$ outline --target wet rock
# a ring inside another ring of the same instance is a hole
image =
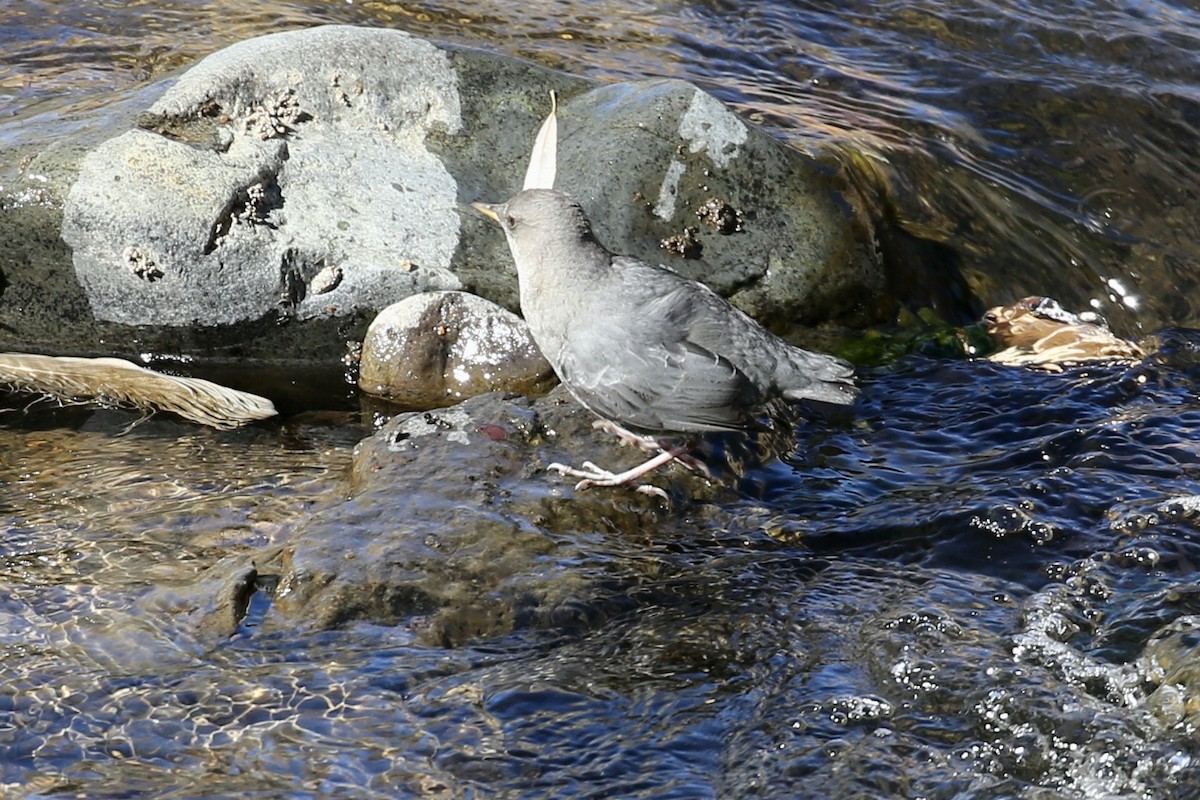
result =
[[[526,394],[541,394],[557,382],[551,367],[536,346],[523,320],[510,312],[478,296],[460,292],[433,292],[417,295],[387,307],[372,323],[363,342],[358,383],[363,391],[409,407],[426,409],[446,406],[489,391],[500,390]]]
[[[400,31],[327,25],[251,39],[209,56],[181,76],[139,118],[138,127],[111,138],[81,157],[78,149],[60,148],[32,160],[26,179],[48,181],[41,205],[0,197],[4,226],[24,231],[5,269],[0,324],[10,342],[89,350],[127,340],[139,348],[192,352],[234,347],[242,355],[333,359],[379,309],[420,291],[468,289],[514,310],[518,305],[514,271],[502,237],[462,205],[471,200],[503,200],[516,191],[552,88],[561,98],[558,187],[579,196],[609,248],[658,260],[658,241],[682,231],[692,210],[716,193],[744,213],[747,231],[732,238],[706,231],[703,258],[687,264],[689,276],[704,278],[751,313],[780,325],[859,315],[876,306],[883,285],[873,231],[852,188],[838,174],[745,123],[714,98],[680,80],[652,80],[602,86],[515,60],[430,43]],[[38,244],[58,240],[60,207],[62,238],[72,250]]]
[[[594,418],[559,388],[537,400],[491,392],[449,409],[400,415],[356,447],[350,500],[311,517],[288,543],[275,607],[287,622],[329,626],[355,619],[407,622],[426,641],[447,645],[502,634],[519,627],[585,628],[628,607],[627,592],[604,548],[595,544],[596,531],[635,531],[654,524],[668,511],[661,501],[624,490],[574,491],[572,482],[544,470],[551,461],[594,460],[607,466],[631,466],[644,456],[591,427]],[[680,504],[721,491],[682,468],[672,467],[655,477]]]
[[[202,644],[214,644],[234,634],[244,618],[251,597],[255,590],[258,571],[250,557],[245,554],[237,554],[223,558],[203,571],[194,582],[184,586],[154,588],[138,602],[144,607],[158,612],[181,615],[185,621],[184,626]]]

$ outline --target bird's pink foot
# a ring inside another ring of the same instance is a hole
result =
[[[581,469],[558,463],[549,464],[547,469],[581,479],[576,485],[576,490],[581,491],[592,486],[635,486],[639,493],[648,494],[668,499],[667,493],[660,488],[649,484],[635,484],[637,479],[677,458],[682,453],[681,449],[665,450],[642,464],[620,473],[615,473],[599,467],[591,462],[584,462]]]

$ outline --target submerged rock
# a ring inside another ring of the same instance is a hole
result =
[[[1140,665],[1148,681],[1158,685],[1147,699],[1147,706],[1163,726],[1185,725],[1194,730],[1200,722],[1200,617],[1188,615],[1176,619],[1158,631],[1147,644],[1140,660]],[[1174,591],[1194,602],[1196,590],[1195,584],[1186,584]]]
[[[139,605],[156,613],[182,614],[186,619],[186,629],[194,635],[197,641],[211,646],[235,634],[245,618],[250,599],[256,590],[257,568],[246,554],[241,553],[224,557],[205,569],[190,583],[168,587],[155,587],[139,600]]]
[[[591,428],[594,418],[560,388],[537,400],[491,392],[449,409],[400,415],[356,447],[350,500],[313,515],[288,541],[275,608],[288,619],[324,627],[356,619],[405,620],[427,641],[445,645],[498,635],[520,627],[551,625],[566,628],[593,624],[592,615],[624,609],[629,601],[610,573],[612,565],[592,540],[597,531],[637,531],[669,513],[661,501],[621,489],[575,493],[572,482],[544,470],[555,460],[593,460],[611,466],[637,463],[644,455]],[[679,467],[672,467],[659,478],[680,504],[718,496],[722,489]]]
[[[658,243],[695,222],[696,209],[716,195],[741,214],[735,226],[700,231],[703,258],[675,265],[711,283],[747,311],[778,325],[838,318],[869,319],[883,304],[884,282],[872,226],[855,191],[838,173],[755,129],[711,96],[680,80],[649,80],[603,86],[506,57],[437,45],[397,30],[326,26],[259,37],[213,53],[183,75],[140,117],[138,128],[113,137],[83,156],[62,147],[28,162],[49,183],[38,206],[0,197],[3,225],[25,230],[5,268],[0,321],[10,343],[69,349],[111,349],[115,341],[143,350],[206,351],[216,347],[273,358],[335,358],[377,311],[416,292],[467,289],[516,310],[516,278],[502,238],[463,206],[473,200],[501,200],[515,193],[551,89],[561,97],[558,187],[580,198],[610,249],[663,261]],[[72,251],[41,246],[58,235],[57,202],[62,202],[61,235]]]
[[[431,292],[410,297],[384,309],[371,324],[363,342],[358,383],[364,392],[413,408],[427,409],[447,406],[489,391],[501,390],[527,394],[542,394],[557,381],[551,367],[536,346],[523,319],[481,297],[461,292]]]

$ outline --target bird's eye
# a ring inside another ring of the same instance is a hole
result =
[[[507,227],[511,228],[515,226],[517,221],[516,217],[511,214],[507,214],[505,222]]]

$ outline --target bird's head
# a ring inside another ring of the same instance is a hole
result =
[[[581,241],[594,241],[590,224],[579,204],[565,193],[549,189],[531,189],[522,191],[503,204],[472,203],[472,207],[499,224],[505,233],[519,269],[524,255],[530,257]]]

